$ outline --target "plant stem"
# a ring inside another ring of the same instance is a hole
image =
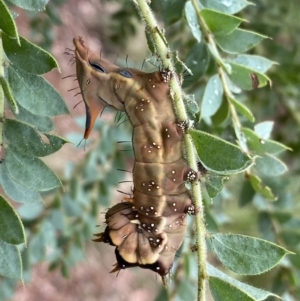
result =
[[[212,55],[216,61],[218,67],[218,71],[224,90],[224,94],[226,97],[228,103],[229,109],[231,115],[233,126],[237,139],[238,143],[243,151],[248,154],[248,148],[243,135],[241,131],[241,124],[239,119],[235,108],[231,100],[234,98],[229,88],[225,77],[226,73],[226,69],[228,69],[225,64],[221,57],[219,52],[213,35],[202,18],[200,14],[200,8],[196,0],[191,0],[193,6],[197,14],[197,19],[203,34],[205,37],[206,42],[209,47],[210,51]]]
[[[133,0],[141,17],[144,21],[146,25],[146,29],[152,39],[155,49],[155,53],[161,61],[162,67],[165,70],[169,70],[173,76],[171,78],[169,82],[171,96],[176,117],[178,121],[188,121],[188,117],[185,108],[183,100],[183,95],[180,82],[177,75],[172,61],[170,58],[170,51],[154,16],[148,5],[146,0]],[[198,301],[205,301],[205,291],[207,274],[206,273],[206,262],[207,258],[206,249],[206,242],[205,240],[206,232],[204,216],[204,208],[202,200],[200,181],[193,181],[191,184],[191,192],[194,204],[199,209],[199,213],[195,216],[196,222],[197,249],[198,263]],[[183,139],[186,158],[188,165],[194,170],[198,170],[198,168],[196,159],[197,157],[192,139],[189,133],[185,133]]]

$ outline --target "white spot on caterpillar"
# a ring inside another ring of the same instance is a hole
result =
[[[153,208],[155,207],[150,207],[151,210],[155,209]]]
[[[152,81],[150,77],[149,82],[151,82]]]
[[[176,203],[175,202],[171,205],[176,206]]]
[[[144,109],[139,110],[142,111],[144,111]]]
[[[140,223],[140,221],[138,220],[130,220],[130,223],[137,224],[139,225]]]
[[[175,170],[174,171],[173,169],[172,174],[175,174]]]
[[[148,153],[151,153],[151,150],[148,150]]]
[[[154,85],[151,87],[155,88],[157,86]]]
[[[154,224],[152,222],[151,227],[154,227]]]
[[[156,267],[156,270],[160,270],[160,267]]]
[[[150,187],[149,189],[148,187],[148,191],[151,191]]]

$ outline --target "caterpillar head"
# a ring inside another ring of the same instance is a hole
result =
[[[84,138],[87,139],[99,114],[103,111],[106,106],[112,107],[120,111],[125,111],[125,101],[129,102],[138,94],[142,99],[147,93],[155,99],[159,99],[161,94],[165,95],[169,90],[168,84],[164,82],[164,78],[161,72],[146,73],[134,68],[121,68],[101,57],[101,53],[92,52],[84,43],[82,37],[72,39],[75,46],[76,68],[77,77],[85,105],[86,111],[86,125]]]

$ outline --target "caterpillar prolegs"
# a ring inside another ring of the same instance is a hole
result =
[[[133,180],[134,186],[131,197],[123,198],[123,201],[108,210],[105,217],[107,226],[104,233],[97,234],[96,241],[108,243],[116,247],[115,251],[117,263],[113,271],[136,266],[153,270],[163,277],[169,273],[173,263],[175,254],[181,245],[186,231],[186,214],[195,214],[195,210],[185,183],[197,179],[199,174],[188,166],[183,158],[182,143],[183,131],[182,126],[177,124],[170,96],[169,86],[165,74],[160,71],[149,73],[130,68],[121,68],[104,59],[100,55],[89,50],[80,37],[73,40],[75,47],[77,77],[85,104],[87,117],[84,138],[88,137],[98,115],[107,106],[126,112],[133,127],[133,134],[132,139],[135,161],[133,172]]]

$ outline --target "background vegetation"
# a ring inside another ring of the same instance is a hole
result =
[[[253,30],[271,38],[264,41],[251,49],[249,53],[263,56],[278,63],[268,71],[268,76],[272,81],[272,86],[238,94],[239,101],[250,109],[255,119],[255,123],[240,115],[242,126],[252,128],[255,124],[265,121],[274,121],[271,138],[291,148],[280,155],[280,159],[286,163],[289,168],[288,172],[274,177],[274,173],[257,171],[263,182],[263,186],[257,185],[258,193],[243,174],[231,176],[220,193],[214,199],[205,193],[206,217],[208,230],[212,232],[236,233],[259,237],[276,243],[297,254],[284,258],[276,268],[259,276],[238,276],[238,279],[254,286],[269,290],[288,300],[300,300],[300,264],[299,249],[300,227],[299,190],[300,146],[299,133],[300,113],[299,96],[300,38],[298,16],[298,0],[275,1],[260,0],[238,12],[236,16],[251,21],[240,26],[245,29]],[[64,187],[51,190],[32,186],[32,191],[38,191],[45,203],[39,198],[26,200],[7,194],[2,171],[1,186],[22,219],[27,239],[27,247],[17,246],[21,250],[23,266],[22,274],[25,281],[30,281],[32,274],[32,266],[40,262],[47,262],[51,271],[58,270],[66,277],[72,276],[72,268],[81,260],[85,260],[86,245],[96,231],[95,225],[102,223],[104,209],[121,200],[121,195],[115,193],[119,181],[126,179],[127,175],[117,170],[129,168],[132,155],[125,146],[116,143],[121,140],[130,140],[130,127],[119,118],[115,121],[109,112],[104,120],[99,120],[95,129],[100,133],[87,142],[85,153],[82,148],[72,149],[73,154],[81,153],[80,160],[60,160],[59,156],[46,159],[49,165],[53,165]],[[79,18],[78,24],[88,27],[85,39],[99,39],[105,52],[116,54],[121,51],[120,64],[129,53],[129,64],[139,63],[150,55],[146,48],[146,41],[143,36],[143,26],[131,1],[93,1],[92,8],[87,4],[86,11],[74,12],[77,1],[50,1],[45,12],[32,11],[26,15],[14,6],[18,1],[6,2],[11,9],[22,14],[15,19],[20,29],[33,42],[50,51],[59,41],[60,49],[70,47],[72,37],[79,34],[74,32],[63,39],[60,35],[64,30],[62,26],[66,22],[70,27],[67,11]],[[188,93],[193,93],[200,108],[208,81],[216,72],[217,65],[212,57],[197,49],[197,41],[190,32],[184,9],[184,1],[151,1],[156,16],[166,30],[166,36],[171,48],[179,51],[179,56],[191,69],[194,58],[202,54],[207,61],[193,70],[195,77],[187,77],[184,85]],[[188,236],[175,264],[173,279],[169,286],[169,295],[176,300],[186,300],[195,298],[195,266],[196,258],[189,248],[192,241],[192,232]],[[221,106],[208,118],[201,121],[196,127],[235,143],[236,137],[225,107]],[[155,287],[160,291],[159,284],[152,274],[138,271],[124,271],[116,278],[108,274],[109,265],[103,266],[98,272],[109,282],[124,280],[125,275],[133,275],[132,282],[127,283],[127,292],[131,293],[141,287]],[[35,159],[45,154],[32,152],[25,144],[29,142],[35,144],[29,137],[22,139],[9,132],[5,136],[13,154],[20,153]],[[12,297],[18,280],[15,275],[1,278],[0,299],[6,300]],[[60,130],[68,140],[78,143],[83,132],[84,118],[75,118],[80,131],[72,124],[69,129]],[[113,253],[111,248],[98,246],[100,256],[94,259],[115,262],[113,258],[107,259],[107,253]],[[13,74],[21,74],[25,71],[37,76],[50,70],[30,70],[26,69]],[[37,129],[44,134],[49,132],[54,128],[47,117],[48,127]],[[210,251],[208,260],[216,266],[223,267]],[[134,60],[136,48],[136,42],[141,44],[139,61]],[[19,133],[13,120],[5,130]],[[117,289],[124,287],[116,284],[110,296],[123,294]],[[156,300],[166,300],[166,291],[161,289]],[[209,174],[206,182],[212,183],[221,176]],[[45,117],[54,116],[49,113],[31,112]],[[12,62],[5,44],[5,39],[2,34],[5,53]],[[86,299],[89,293],[82,293],[78,300]],[[22,69],[22,63],[15,61],[13,66]],[[99,277],[88,281],[100,285]],[[22,121],[30,124],[28,112]],[[62,125],[61,121],[69,117],[58,120],[58,132]],[[61,113],[66,113],[65,107],[60,105]],[[51,99],[43,105],[48,109]],[[93,22],[85,23],[87,19],[93,17]],[[104,299],[98,294],[94,300]],[[18,245],[18,240],[8,242]],[[60,147],[66,140],[60,139]],[[61,88],[69,89],[68,83]],[[130,188],[121,185],[121,190]],[[20,111],[21,105],[15,97]],[[155,299],[155,294],[148,299]],[[46,99],[40,96],[39,101]],[[35,105],[29,105],[30,110]]]

